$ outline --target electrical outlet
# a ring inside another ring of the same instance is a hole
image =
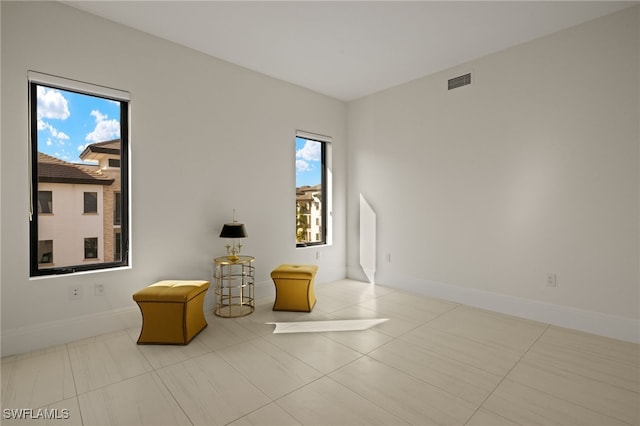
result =
[[[100,283],[95,283],[94,286],[95,295],[98,296],[104,296],[105,292],[105,289],[104,284]]]
[[[546,283],[547,287],[557,287],[557,279],[556,274],[552,273],[547,273],[546,278]]]
[[[78,286],[71,286],[73,287],[69,287],[69,291],[68,295],[70,300],[78,300],[82,299],[82,288]]]
[[[391,253],[386,253],[385,258],[386,262],[390,263],[391,261]]]
[[[318,251],[316,251],[316,259],[317,261],[320,257],[320,252]]]

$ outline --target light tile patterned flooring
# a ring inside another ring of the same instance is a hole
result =
[[[638,345],[582,333],[360,282],[347,280],[316,286],[318,302],[312,313],[272,312],[272,300],[260,300],[253,315],[232,320],[207,315],[209,326],[187,346],[136,346],[139,329],[107,334],[52,348],[2,359],[2,409],[41,408],[70,410],[67,420],[16,420],[3,418],[1,424],[146,425],[507,425],[640,425],[640,350]],[[341,319],[387,318],[391,320],[364,331],[322,333],[272,334],[274,326],[265,322]]]

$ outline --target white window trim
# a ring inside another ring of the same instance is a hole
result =
[[[107,87],[56,76],[29,70],[27,74],[29,82],[39,83],[44,85],[55,86],[61,89],[65,89],[73,91],[78,91],[87,94],[110,98],[128,102],[132,99],[129,92]]]

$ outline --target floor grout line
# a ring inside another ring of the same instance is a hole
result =
[[[527,349],[504,375],[502,378],[494,387],[479,405],[472,415],[467,420],[466,425],[484,405],[487,401],[495,392],[507,378],[510,374],[519,364],[548,330],[550,326],[548,324],[544,329],[531,345]]]

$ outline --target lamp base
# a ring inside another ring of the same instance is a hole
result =
[[[227,244],[226,247],[225,245],[228,254],[227,257],[230,261],[236,261],[239,259],[238,252],[239,254],[242,246],[243,245],[239,244],[238,244],[236,248],[235,240],[232,245]]]

